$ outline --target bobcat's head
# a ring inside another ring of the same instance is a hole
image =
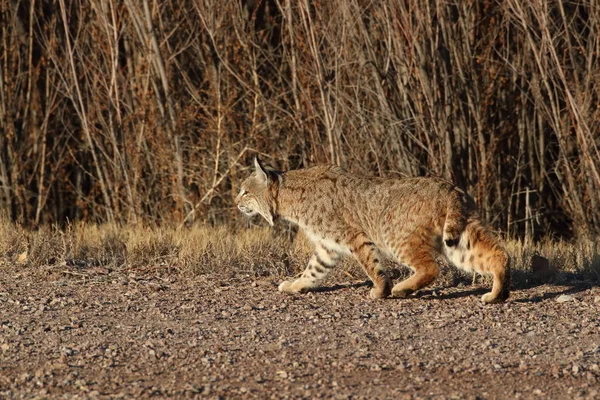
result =
[[[275,201],[273,193],[271,189],[272,185],[278,183],[279,177],[276,172],[265,169],[260,160],[257,158],[254,159],[255,170],[247,179],[243,181],[240,191],[235,200],[237,207],[247,216],[252,217],[258,214],[265,218],[270,225],[274,225],[275,212],[274,207]]]

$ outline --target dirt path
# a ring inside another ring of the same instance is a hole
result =
[[[482,291],[470,287],[440,288],[423,292],[417,299],[369,301],[365,285],[341,285],[333,290],[299,296],[281,295],[272,283],[243,277],[218,281],[209,277],[190,278],[173,275],[144,279],[102,269],[80,271],[57,267],[37,271],[2,266],[0,273],[0,398],[63,397],[75,398],[188,397],[219,398],[492,398],[600,398],[600,288],[583,284],[571,286],[542,286],[514,291],[508,304],[497,306],[484,306],[478,301]]]

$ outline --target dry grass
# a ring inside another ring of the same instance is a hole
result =
[[[546,258],[550,261],[550,265],[557,269],[560,274],[557,279],[562,280],[580,279],[600,282],[600,239],[596,238],[595,240],[581,239],[574,242],[543,240],[537,243],[525,243],[521,241],[510,241],[507,246],[517,271],[529,271],[532,256],[536,254]]]
[[[227,278],[241,274],[259,278],[280,278],[297,274],[302,271],[312,250],[310,242],[300,233],[293,241],[267,227],[258,227],[234,229],[226,226],[214,227],[197,227],[180,229],[168,227],[154,228],[135,226],[98,225],[79,223],[70,226],[66,229],[46,228],[35,231],[27,230],[4,219],[0,221],[0,264],[15,263],[27,268],[50,266],[85,268],[101,266],[113,269],[131,270],[137,273],[152,273],[175,272],[186,274],[204,274],[220,276]],[[571,243],[546,240],[531,244],[518,241],[509,241],[508,248],[513,260],[514,282],[521,286],[532,283],[535,279],[531,273],[531,259],[534,254],[546,257],[559,272],[553,279],[556,283],[577,280],[600,281],[600,240],[581,240]],[[340,265],[333,277],[334,281],[365,279],[365,275],[353,260],[347,259]],[[440,284],[470,283],[472,277],[449,267],[443,267]],[[409,273],[406,268],[395,268],[401,277]]]
[[[291,244],[288,239],[275,237],[269,228],[243,229],[235,233],[231,227],[198,227],[179,229],[172,227],[119,226],[108,224],[101,225],[77,223],[62,229],[55,227],[44,227],[35,231],[28,230],[16,224],[0,219],[0,263],[14,263],[33,268],[52,265],[61,266],[90,267],[103,266],[115,269],[131,269],[143,272],[178,271],[186,273],[204,274],[219,273],[232,274],[239,273],[250,274],[255,277],[291,274],[300,267],[295,264],[299,254],[308,251]]]

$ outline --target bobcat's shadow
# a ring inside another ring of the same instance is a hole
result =
[[[437,294],[433,293],[441,289],[422,290],[415,294],[414,297],[426,300],[434,300],[455,299],[473,296],[480,296],[490,291],[489,288],[478,287],[464,290],[450,292],[450,293]],[[562,295],[572,295],[590,289],[593,285],[581,283],[580,284],[572,285],[563,290],[555,292],[549,292],[541,294],[536,294],[531,297],[514,299],[509,296],[508,302],[521,303],[536,303],[557,298]]]
[[[586,279],[583,275],[569,272],[560,272],[551,279],[543,281],[535,279],[532,274],[525,271],[517,270],[512,270],[512,281],[511,290],[522,290],[533,289],[537,287],[545,285],[551,286],[563,286],[567,289],[542,293],[533,293],[532,297],[515,299],[511,300],[516,303],[534,303],[557,298],[562,295],[570,295],[582,292],[591,288],[599,285],[600,282],[588,279]]]
[[[480,296],[489,291],[490,290],[482,287],[470,288],[464,288],[464,290],[461,290],[455,286],[446,286],[444,287],[440,287],[433,289],[423,289],[414,294],[413,297],[417,298],[421,298],[427,300],[435,300],[454,299],[473,296]],[[448,293],[437,294],[437,291],[446,289],[456,289],[458,290]]]
[[[541,293],[537,292],[532,294],[532,296],[527,298],[514,298],[509,297],[508,301],[518,303],[535,303],[556,298],[562,295],[570,295],[578,293],[599,285],[599,282],[587,280],[582,280],[582,277],[576,274],[562,273],[561,276],[546,282],[536,281],[531,274],[525,271],[513,270],[512,275],[511,291],[533,289],[539,286],[545,285],[554,286],[566,286],[567,288],[563,290]],[[455,299],[474,296],[480,296],[490,291],[491,287],[490,284],[480,283],[476,286],[472,286],[468,279],[459,279],[453,284],[443,284],[429,288],[421,289],[409,297],[427,300],[436,300]],[[363,287],[372,287],[373,285],[369,279],[361,282],[337,284],[315,288],[309,291],[317,293],[333,292],[345,289],[357,289]],[[402,299],[390,297],[391,300],[402,300]],[[399,280],[397,276],[394,276],[395,280]],[[462,282],[463,286],[459,286]],[[404,278],[403,275],[400,280]]]
[[[331,286],[314,288],[309,291],[311,292],[320,293],[337,291],[338,290],[353,288],[368,287],[374,286],[370,280],[365,280],[367,281],[362,282],[342,284],[338,284]]]
[[[568,288],[562,290],[543,293],[532,293],[532,297],[514,299],[509,297],[508,301],[518,303],[534,303],[557,298],[562,295],[572,295],[589,289],[595,286],[598,286],[599,282],[584,280],[579,275],[570,273],[564,273],[559,277],[555,277],[555,279],[545,282],[535,280],[528,272],[516,270],[518,271],[512,271],[512,276],[511,291],[533,289],[537,287],[545,285],[552,286],[564,286]],[[433,300],[454,299],[472,296],[480,296],[490,291],[491,287],[483,285],[475,287],[465,287],[463,291],[455,285],[446,285],[431,289],[424,289],[417,292],[414,296],[428,300]],[[455,289],[447,293],[437,294],[436,292],[451,289]]]

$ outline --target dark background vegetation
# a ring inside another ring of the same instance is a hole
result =
[[[439,175],[455,180],[475,197],[485,219],[511,237],[595,235],[600,227],[600,2],[593,0],[558,1],[378,0],[261,0],[233,1],[211,0],[0,0],[0,211],[14,221],[31,227],[74,220],[124,223],[219,223],[240,217],[231,203],[255,153],[282,170],[324,162],[340,164],[350,171],[384,176]]]

